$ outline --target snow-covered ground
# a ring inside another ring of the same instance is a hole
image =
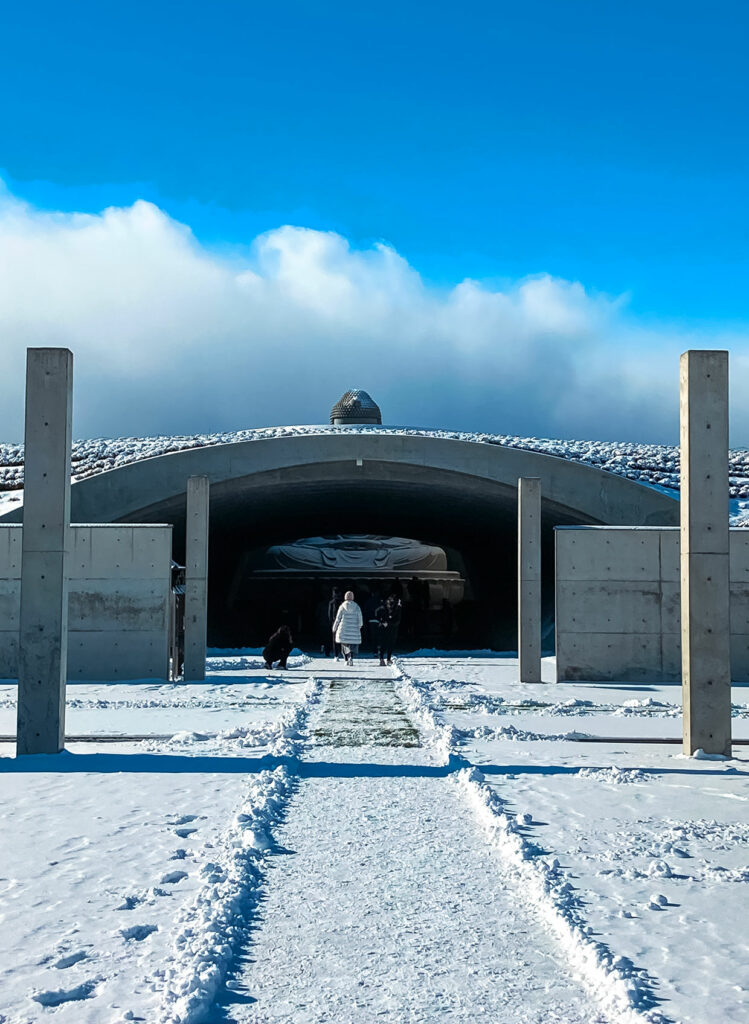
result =
[[[559,684],[529,688],[518,683],[516,662],[500,658],[442,659],[416,657],[399,660],[414,706],[430,718],[448,748],[479,770],[476,779],[463,783],[484,825],[527,891],[536,886],[536,900],[559,928],[566,947],[602,944],[602,961],[619,957],[622,976],[631,979],[633,966],[647,974],[646,994],[662,1001],[657,1009],[668,1019],[703,1024],[749,1020],[749,926],[745,917],[749,879],[749,748],[737,746],[729,763],[682,758],[679,745],[631,743],[632,738],[679,737],[680,687],[627,684]],[[734,687],[734,737],[748,738],[749,686]],[[621,738],[625,742],[579,743],[578,736]],[[565,933],[568,923],[582,930],[573,940]],[[557,865],[560,877],[548,879],[547,864]],[[553,679],[553,664],[546,660],[544,677]]]
[[[0,744],[0,1019],[8,1024],[44,1021],[111,1024],[135,1019],[159,1024],[468,1021],[722,1024],[749,1020],[749,747],[737,746],[731,762],[682,759],[678,738],[680,693],[678,686],[562,684],[521,685],[514,658],[432,654],[400,658],[391,671],[361,660],[353,670],[326,659],[299,659],[287,673],[267,673],[249,656],[216,656],[205,685],[79,684],[69,686],[68,733],[89,737],[60,756],[14,759],[11,743]],[[749,687],[734,689],[735,737],[749,738]],[[14,686],[0,684],[0,734],[14,731]]]
[[[137,438],[97,439],[77,441],[73,444],[73,479],[78,480],[143,459],[194,448],[294,435],[317,433],[366,432],[393,433],[463,440],[523,449],[583,463],[651,486],[679,490],[680,453],[678,447],[630,442],[609,442],[532,438],[518,436],[399,427],[341,427],[320,425],[259,428],[225,433]],[[23,444],[0,444],[0,513],[8,511],[22,502],[23,472]],[[749,525],[749,449],[731,450],[729,461],[731,505],[732,525]]]

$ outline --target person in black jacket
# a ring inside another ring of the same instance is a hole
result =
[[[327,604],[327,625],[324,630],[323,643],[323,652],[327,658],[331,655],[331,650],[337,661],[342,656],[341,651],[341,645],[335,641],[333,633],[333,625],[342,600],[342,595],[338,586],[332,589],[331,597]]]
[[[380,660],[380,666],[391,665],[393,649],[396,643],[401,620],[401,606],[396,596],[392,593],[384,603],[379,606],[376,612],[376,617],[379,623],[378,652]]]
[[[293,648],[293,641],[290,628],[283,624],[270,638],[262,653],[265,663],[265,669],[272,669],[274,662],[278,661],[278,665],[279,669],[286,669],[288,656]]]

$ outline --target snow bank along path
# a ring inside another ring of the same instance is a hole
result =
[[[595,940],[592,929],[586,924],[582,910],[583,902],[575,893],[573,885],[554,856],[543,856],[544,852],[522,834],[523,828],[533,821],[532,815],[524,811],[512,818],[506,812],[501,799],[485,784],[483,774],[473,766],[460,769],[455,778],[467,801],[472,806],[491,843],[500,854],[505,884],[512,886],[561,944],[570,966],[605,1010],[608,1019],[626,1024],[648,1021],[652,1024],[668,1024],[668,1019],[655,1008],[656,1001],[650,978],[627,958],[613,954],[604,944]],[[458,730],[439,722],[429,700],[429,687],[412,679],[396,662],[400,680],[399,689],[405,703],[431,735],[431,741],[448,760],[454,758]]]
[[[191,903],[181,911],[170,961],[155,974],[163,983],[158,1014],[159,1024],[195,1024],[206,1020],[231,963],[247,936],[253,909],[259,897],[265,856],[271,844],[268,830],[277,821],[294,786],[294,779],[285,765],[250,776],[242,804],[216,844],[216,857],[201,868],[202,883]],[[310,708],[318,699],[321,687],[314,678],[308,685],[305,703],[287,715],[263,738],[274,756],[293,759],[298,755],[299,745]],[[249,730],[229,730],[223,738],[240,746],[247,744]]]
[[[309,725],[316,744],[306,747],[300,782],[274,835],[280,855],[270,860],[267,891],[251,941],[231,976],[225,996],[227,1018],[240,1024],[320,1024],[335,1021],[500,1021],[541,1024],[585,1024],[626,1019],[606,1014],[567,967],[564,948],[557,944],[523,891],[515,888],[518,878],[502,873],[498,857],[479,828],[445,758],[443,738],[426,734],[430,723],[418,707],[410,718],[390,676],[357,667],[356,675],[334,679]]]

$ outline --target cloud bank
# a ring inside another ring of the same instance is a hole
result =
[[[546,436],[676,442],[678,421],[678,353],[686,347],[730,347],[734,393],[733,443],[749,443],[749,414],[736,399],[749,386],[749,333],[690,332],[636,322],[622,299],[590,294],[582,285],[541,274],[498,287],[468,279],[448,289],[431,286],[388,244],[357,250],[338,234],[285,225],[258,237],[241,253],[223,254],[202,247],[187,228],[147,201],[93,215],[39,211],[4,191],[0,196],[0,440],[22,440],[24,352],[27,346],[69,346],[75,353],[76,396],[74,430],[76,437],[184,433],[287,423],[325,423],[330,406],[346,388],[362,387],[374,394],[388,423]]]

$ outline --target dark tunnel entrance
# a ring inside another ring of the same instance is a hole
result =
[[[464,633],[462,614],[473,603],[461,553],[415,539],[353,534],[306,538],[245,552],[237,564],[227,599],[227,612],[240,621],[251,622],[266,637],[281,624],[289,625],[299,646],[329,653],[332,646],[330,624],[331,609],[337,608],[347,591],[352,591],[363,612],[364,626],[362,639],[365,649],[375,650],[378,637],[376,613],[387,597],[394,594],[401,610],[400,644],[449,647],[455,636]]]
[[[514,487],[461,473],[418,466],[367,461],[353,473],[351,463],[325,463],[286,468],[217,483],[211,489],[211,505],[208,642],[212,648],[260,647],[280,624],[289,622],[299,646],[318,653],[324,640],[321,631],[321,603],[334,585],[355,590],[363,608],[371,606],[374,595],[387,593],[393,584],[359,572],[262,579],[256,568],[271,547],[291,544],[302,538],[371,535],[411,539],[445,551],[447,571],[460,577],[463,593],[446,595],[434,587],[426,608],[416,608],[407,586],[412,575],[404,573],[404,623],[399,643],[402,650],[423,648],[515,650],[516,646],[517,534],[517,493]],[[544,648],[553,649],[553,526],[592,522],[546,501],[542,519],[544,574]],[[184,558],[184,497],[140,511],[128,520],[173,522],[175,558]],[[449,595],[449,610],[442,604]]]

